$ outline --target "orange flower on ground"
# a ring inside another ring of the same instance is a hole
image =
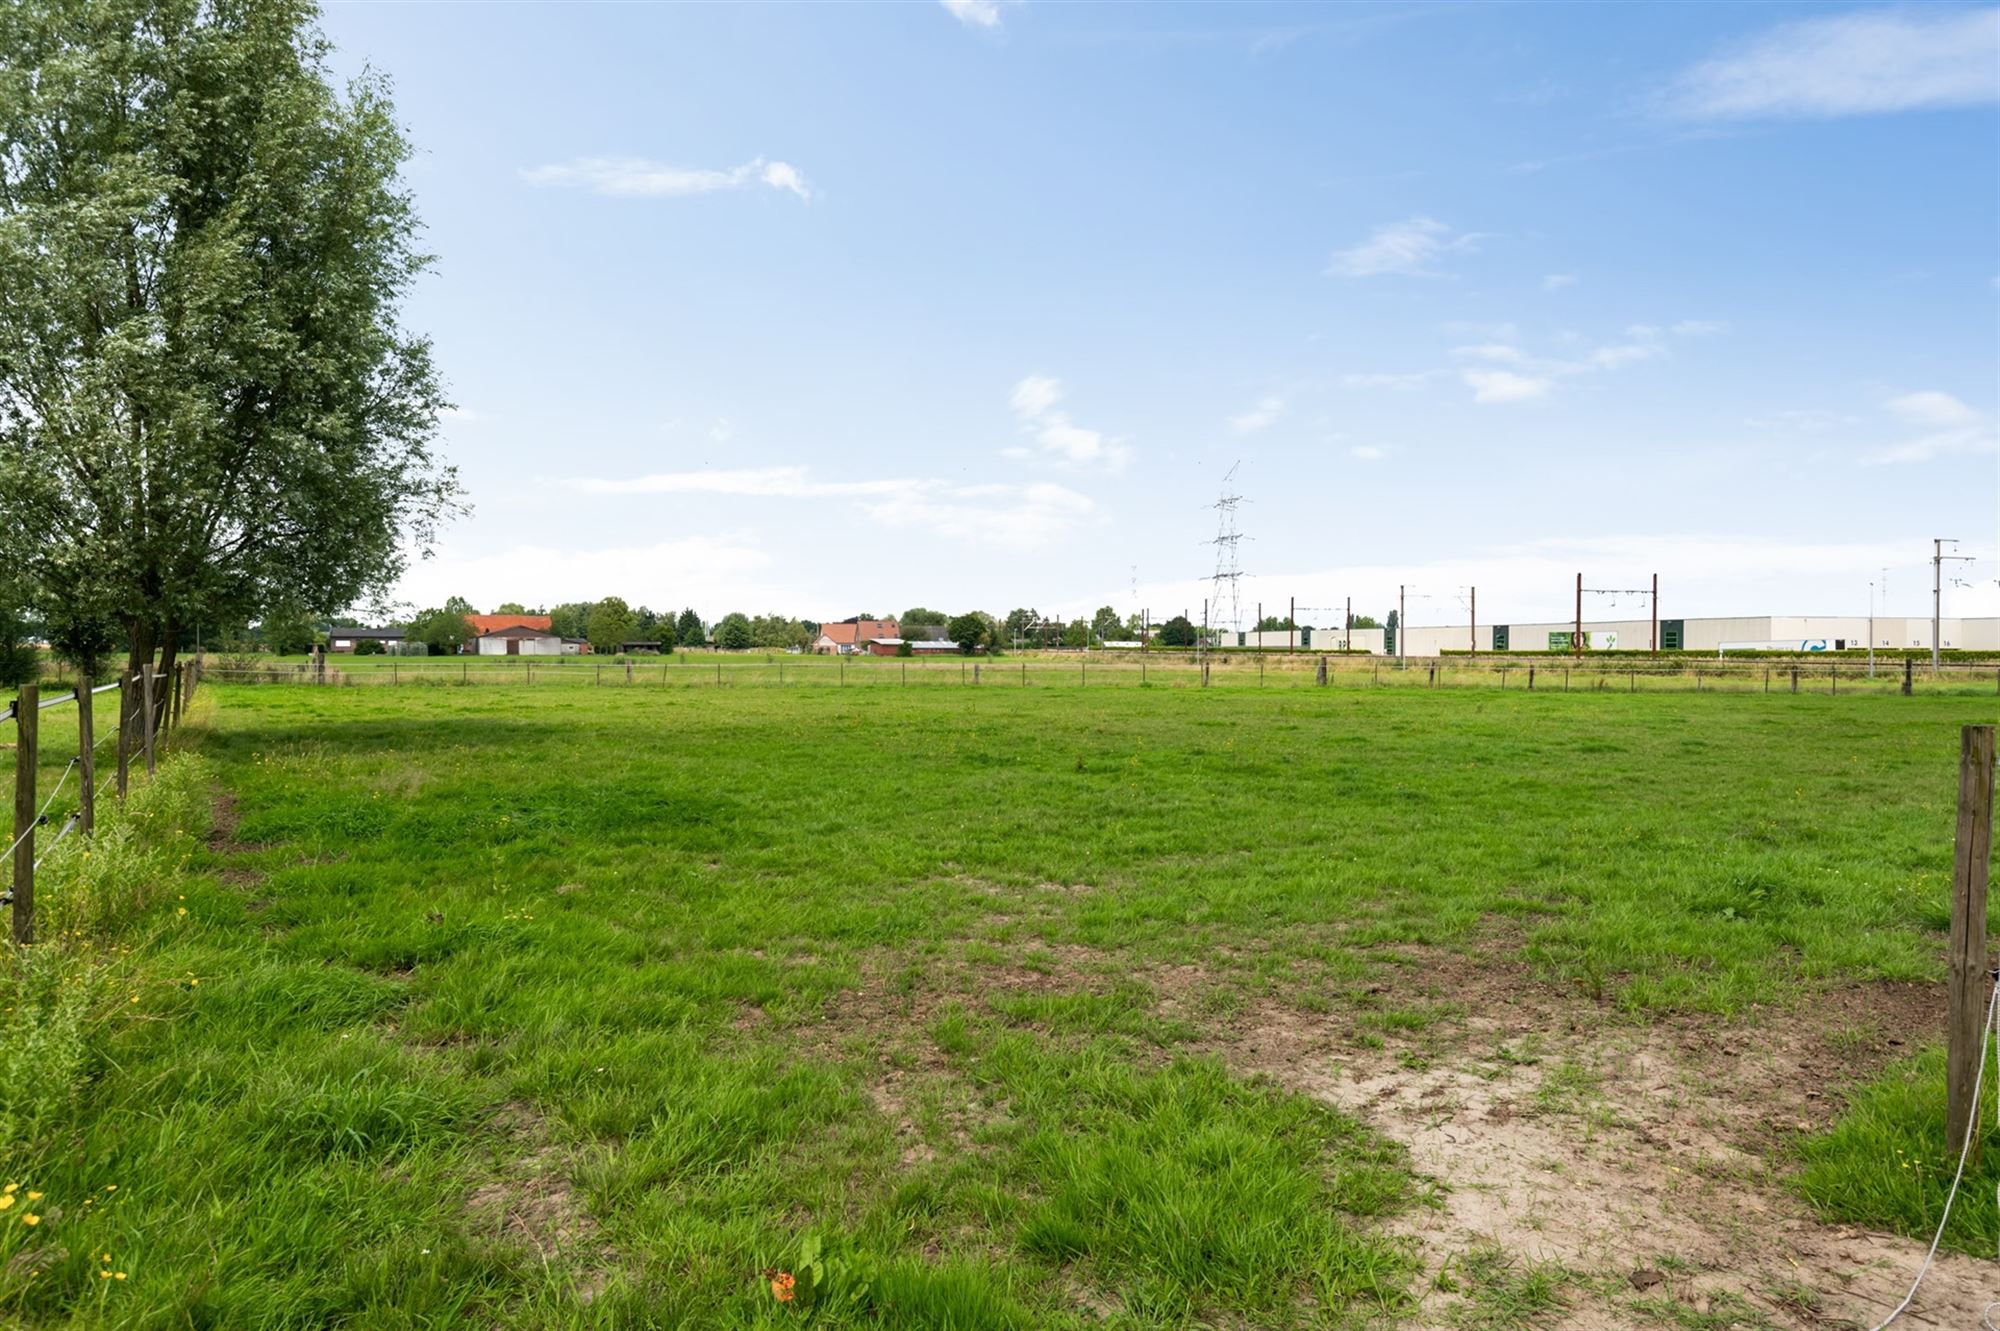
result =
[[[766,1273],[770,1276],[770,1286],[774,1299],[782,1303],[792,1302],[795,1297],[794,1287],[795,1281],[794,1276],[788,1272],[779,1271]]]

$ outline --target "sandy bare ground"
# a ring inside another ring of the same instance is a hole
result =
[[[1923,1245],[1898,1237],[1820,1223],[1782,1187],[1768,1152],[1782,1134],[1820,1126],[1839,1110],[1838,1095],[1822,1088],[1853,1081],[1896,1053],[1938,995],[1924,986],[1878,986],[1829,997],[1802,1022],[1775,1014],[1753,1026],[1625,1025],[1567,999],[1486,983],[1465,1018],[1416,1042],[1358,1043],[1345,1016],[1316,1017],[1273,1002],[1241,1014],[1214,1049],[1235,1066],[1341,1107],[1409,1147],[1415,1169],[1441,1185],[1436,1206],[1417,1209],[1394,1226],[1414,1241],[1425,1267],[1422,1304],[1405,1325],[1433,1329],[1454,1326],[1453,1272],[1480,1250],[1499,1248],[1520,1271],[1553,1262],[1566,1273],[1563,1310],[1535,1317],[1533,1326],[1595,1331],[1638,1326],[1872,1328],[1899,1302],[1923,1258]],[[1986,1304],[2000,1298],[2000,1263],[1941,1255],[1899,1327],[1977,1329]],[[1837,1028],[1843,1037],[1835,1056],[1826,1039]]]

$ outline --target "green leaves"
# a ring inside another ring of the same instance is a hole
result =
[[[114,617],[143,646],[194,620],[249,622],[282,603],[328,612],[380,591],[460,506],[456,476],[432,451],[443,396],[426,341],[399,326],[398,303],[429,261],[414,245],[416,217],[397,175],[408,152],[379,79],[334,89],[311,5],[292,0],[197,5],[184,0],[29,0],[0,14],[0,128],[0,557],[28,574],[33,605],[75,619]]]

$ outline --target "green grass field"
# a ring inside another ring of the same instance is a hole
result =
[[[22,1200],[0,1211],[0,1314],[28,1326],[289,1327],[851,1326],[918,1327],[1366,1325],[1407,1310],[1424,1257],[1384,1224],[1429,1202],[1397,1144],[1322,1103],[1242,1075],[1214,1053],[1216,1033],[1249,1003],[1276,1003],[1365,1039],[1466,1016],[1452,993],[1411,989],[1406,977],[1444,955],[1502,958],[1605,1023],[1738,1022],[1756,1005],[1799,1006],[1827,987],[1941,977],[1960,723],[1992,719],[1984,697],[1712,697],[1676,692],[1058,686],[1033,688],[308,688],[211,684],[161,774],[95,842],[59,846],[41,888],[53,944],[9,963],[0,1164]],[[1899,1067],[1786,1166],[1827,1211],[1916,1233],[1935,1220],[1936,1179],[1876,1168],[1894,1149],[1929,1150],[1936,1060]],[[2000,1137],[1952,1232],[1954,1247],[1991,1250]],[[765,1270],[790,1273],[792,1301],[775,1299]]]

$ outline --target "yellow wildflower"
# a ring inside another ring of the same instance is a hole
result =
[[[32,1213],[27,1213],[22,1216],[21,1223],[28,1226],[34,1226],[40,1224],[40,1215]]]

